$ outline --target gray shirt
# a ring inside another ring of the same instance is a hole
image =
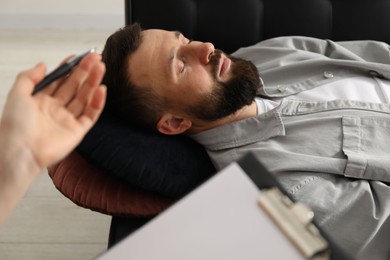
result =
[[[346,100],[338,100],[319,102],[292,100],[287,98],[276,108],[263,114],[206,131],[192,137],[205,146],[217,169],[221,169],[250,151],[275,175],[294,198],[307,204],[314,210],[317,222],[349,256],[355,259],[389,259],[390,255],[390,168],[390,105]],[[336,80],[355,75],[362,76],[390,78],[390,60],[389,45],[377,42],[336,42],[303,37],[283,37],[262,42],[254,46],[240,49],[233,55],[250,60],[256,65],[264,82],[261,94],[269,98],[283,98]]]

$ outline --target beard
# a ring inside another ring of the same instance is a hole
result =
[[[210,61],[212,68],[212,74],[215,81],[215,84],[211,92],[201,97],[201,99],[194,105],[187,107],[186,112],[196,118],[205,121],[213,121],[221,119],[233,114],[245,106],[252,104],[261,86],[260,78],[256,67],[249,61],[226,55],[232,61],[231,66],[231,78],[226,82],[218,81],[217,76],[219,72],[218,67],[221,57],[222,51],[216,50]]]

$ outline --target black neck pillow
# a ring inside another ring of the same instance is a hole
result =
[[[184,135],[170,136],[146,132],[131,126],[126,125],[112,115],[105,111],[95,125],[89,132],[77,148],[77,151],[90,162],[107,173],[116,177],[125,182],[156,193],[177,198],[186,194],[215,173],[215,169],[210,160],[204,148],[190,138]]]

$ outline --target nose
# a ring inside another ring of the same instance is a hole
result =
[[[199,59],[199,61],[203,64],[207,65],[210,61],[210,59],[212,55],[214,52],[215,48],[213,44],[209,42],[194,42],[194,41],[187,45],[189,54],[191,55],[191,54],[195,56],[195,58]]]

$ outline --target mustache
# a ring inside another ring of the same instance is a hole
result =
[[[214,52],[210,58],[210,60],[209,64],[210,64],[212,68],[212,72],[215,79],[217,79],[218,72],[220,61],[221,60],[223,51],[219,50],[220,49],[215,49]]]

